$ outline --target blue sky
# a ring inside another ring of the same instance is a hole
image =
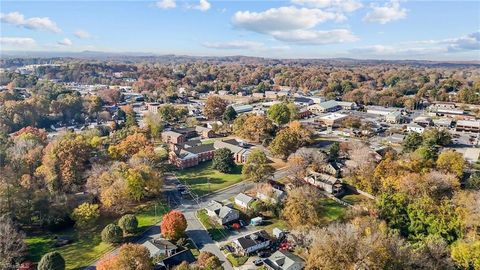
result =
[[[169,0],[149,1],[2,1],[0,3],[1,17],[0,40],[1,50],[52,51],[82,51],[86,50],[116,52],[144,52],[162,54],[212,55],[242,55],[281,58],[323,58],[340,57],[392,59],[467,60],[480,60],[480,1],[371,1],[349,0],[231,1],[196,0],[192,1]]]

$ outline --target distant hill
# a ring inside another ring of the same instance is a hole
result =
[[[2,51],[0,64],[3,66],[8,59],[36,59],[36,62],[49,61],[53,59],[60,60],[64,58],[69,59],[97,60],[101,61],[108,60],[128,63],[145,62],[163,62],[170,63],[201,62],[217,63],[252,64],[275,65],[312,65],[342,67],[354,66],[387,65],[400,65],[418,67],[437,67],[454,68],[463,67],[480,66],[480,61],[439,61],[417,60],[387,60],[365,59],[341,58],[313,59],[279,59],[244,56],[204,56],[172,55],[159,55],[151,53],[121,52],[123,53],[92,51],[72,52],[25,51]]]

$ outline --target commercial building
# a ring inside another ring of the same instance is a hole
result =
[[[479,133],[480,131],[480,120],[470,121],[472,120],[459,120],[458,122],[457,120],[456,129],[458,131],[468,132]]]

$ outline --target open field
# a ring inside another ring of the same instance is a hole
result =
[[[26,240],[28,247],[28,259],[35,262],[39,261],[43,254],[53,251],[59,251],[66,261],[66,269],[82,269],[93,261],[99,258],[114,247],[110,244],[101,241],[101,231],[108,223],[116,222],[117,218],[104,216],[100,218],[96,227],[90,230],[83,230],[75,228],[71,228],[55,233],[44,233],[36,235],[29,235]],[[139,222],[139,228],[138,232],[140,233],[147,229],[148,227],[160,222],[162,216],[168,209],[161,203],[157,203],[156,211],[154,202],[137,206],[133,212],[136,215]],[[54,236],[65,236],[73,239],[73,243],[58,248],[54,246],[55,241]]]
[[[237,183],[243,181],[241,173],[242,165],[237,165],[233,172],[228,174],[222,173],[215,170],[211,168],[212,161],[202,163],[197,166],[176,172],[176,175],[179,180],[187,182],[193,192],[200,196],[229,186]]]

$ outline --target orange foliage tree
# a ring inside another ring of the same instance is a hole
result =
[[[187,227],[187,222],[185,216],[179,211],[172,210],[163,217],[161,224],[161,232],[163,236],[169,239],[177,239],[183,235]]]

